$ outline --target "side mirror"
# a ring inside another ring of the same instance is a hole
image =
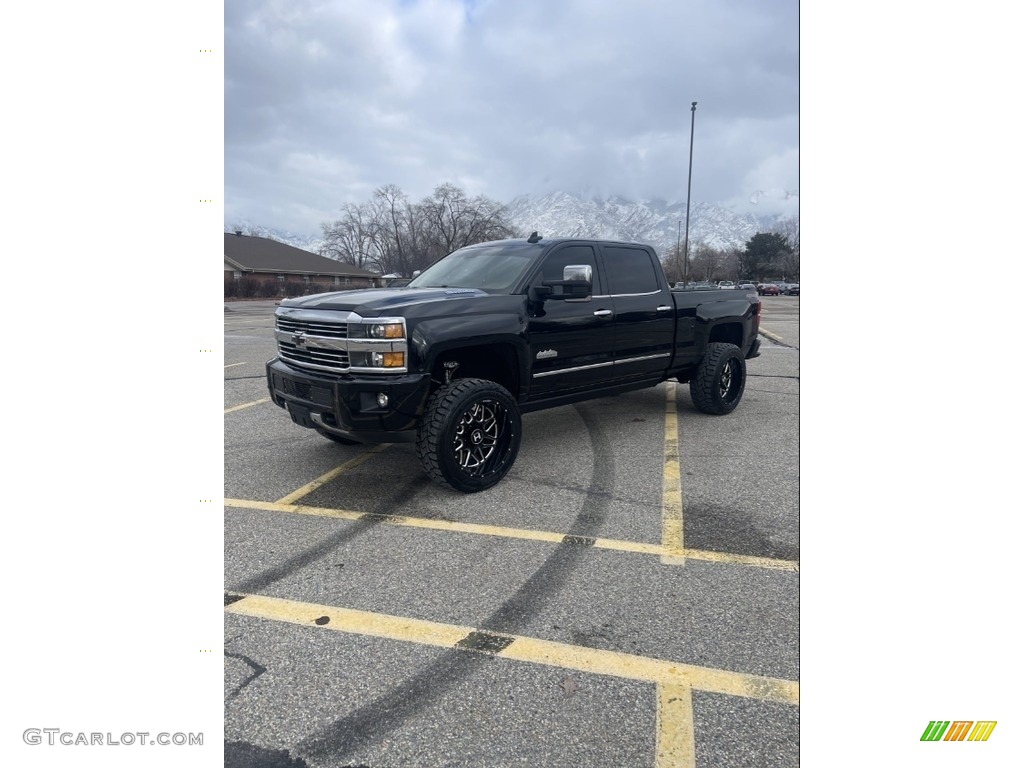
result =
[[[563,281],[584,281],[588,284],[592,284],[592,267],[589,265],[569,265],[563,268]]]
[[[563,279],[559,281],[543,281],[540,286],[535,289],[537,297],[541,300],[546,299],[579,300],[588,300],[592,293],[592,269],[590,265],[568,265],[563,268]]]
[[[562,291],[561,295],[554,295],[553,298],[560,298],[566,300],[585,300],[590,298],[592,291],[591,282],[582,280],[564,280],[559,282],[562,287]]]

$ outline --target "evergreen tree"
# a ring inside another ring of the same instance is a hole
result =
[[[761,280],[773,272],[781,272],[786,257],[792,255],[793,250],[784,235],[777,233],[757,233],[747,241],[744,251],[740,253],[739,258],[742,273],[746,276]]]

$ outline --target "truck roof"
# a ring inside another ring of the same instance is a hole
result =
[[[526,245],[536,245],[545,246],[555,244],[570,243],[574,242],[637,246],[654,249],[650,244],[633,241],[623,241],[599,238],[579,237],[540,237],[537,241],[532,241],[527,238],[515,238],[477,243],[466,247],[470,247],[499,244],[518,243]]]

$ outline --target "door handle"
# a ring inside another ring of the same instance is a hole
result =
[[[594,316],[599,317],[607,317],[613,314],[611,310],[603,309],[601,310],[594,311]]]
[[[668,311],[672,309],[672,307],[665,305],[661,305],[656,308],[656,310],[660,312],[663,311]]]

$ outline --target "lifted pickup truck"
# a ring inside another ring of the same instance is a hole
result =
[[[434,481],[467,494],[489,488],[506,475],[517,457],[521,440],[521,413],[652,386],[670,379],[689,383],[693,404],[704,413],[727,414],[738,406],[745,388],[746,360],[758,355],[761,302],[756,293],[731,290],[693,291],[670,289],[654,249],[641,244],[579,239],[543,239],[535,233],[530,239],[493,241],[462,248],[441,259],[404,287],[343,291],[285,300],[276,311],[276,338],[279,356],[265,365],[272,402],[287,410],[294,422],[340,443],[414,442],[423,469]]]

